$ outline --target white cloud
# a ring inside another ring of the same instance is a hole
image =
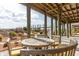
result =
[[[16,28],[16,27],[23,27],[23,26],[26,26],[27,23],[26,23],[26,17],[25,16],[26,16],[26,9],[25,6],[22,6],[22,5],[15,2],[10,2],[10,3],[8,3],[7,2],[5,3],[5,2],[1,2],[1,0],[0,1],[1,3],[0,3],[0,11],[1,13],[0,13],[0,28]],[[9,1],[9,0],[6,0],[6,1]],[[14,16],[12,14],[14,14]],[[5,1],[5,0],[2,0]],[[9,20],[8,17],[9,17]],[[10,0],[11,1],[11,0]]]

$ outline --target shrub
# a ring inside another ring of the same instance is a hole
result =
[[[11,36],[16,36],[17,35],[16,32],[13,31],[8,34]]]

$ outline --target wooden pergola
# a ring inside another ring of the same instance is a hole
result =
[[[59,25],[58,26],[59,33],[58,31],[58,33],[60,36],[60,44],[61,42],[61,34],[62,36],[61,31],[62,31],[61,28],[61,24],[63,28],[65,31],[65,24],[67,24],[67,36],[68,38],[71,34],[71,23],[79,22],[79,16],[78,18],[79,14],[79,4],[77,3],[21,3],[26,6],[27,6],[27,25],[28,37],[30,37],[30,29],[31,31],[30,27],[31,15],[31,11],[30,13],[31,9],[31,8],[36,10],[45,15],[45,16],[44,20],[45,18],[44,23],[45,36],[47,36],[47,16],[50,16],[51,18],[51,34],[53,34],[53,18],[57,19],[56,20],[56,35],[57,33],[57,20]]]

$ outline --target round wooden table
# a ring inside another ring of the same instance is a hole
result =
[[[36,49],[41,48],[46,48],[50,45],[48,43],[44,42],[31,38],[27,39],[25,39],[21,42],[23,45],[24,46],[27,48],[28,47],[29,49],[33,48],[31,49],[36,48],[38,48]]]
[[[40,41],[47,42],[49,45],[50,47],[51,45],[51,49],[53,47],[54,48],[60,44],[54,44],[56,43],[55,40],[48,38],[36,38],[35,39]]]

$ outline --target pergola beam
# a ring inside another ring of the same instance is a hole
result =
[[[51,3],[46,3],[47,7],[48,5],[51,10],[47,11],[50,12],[55,12],[57,15],[58,11],[57,11],[50,5],[49,4]]]
[[[51,10],[45,6],[45,5],[40,3],[40,5],[44,7],[44,8],[47,13],[51,13],[49,11]],[[57,15],[56,12],[52,11],[52,13],[51,11],[52,15],[56,15],[55,16]]]

